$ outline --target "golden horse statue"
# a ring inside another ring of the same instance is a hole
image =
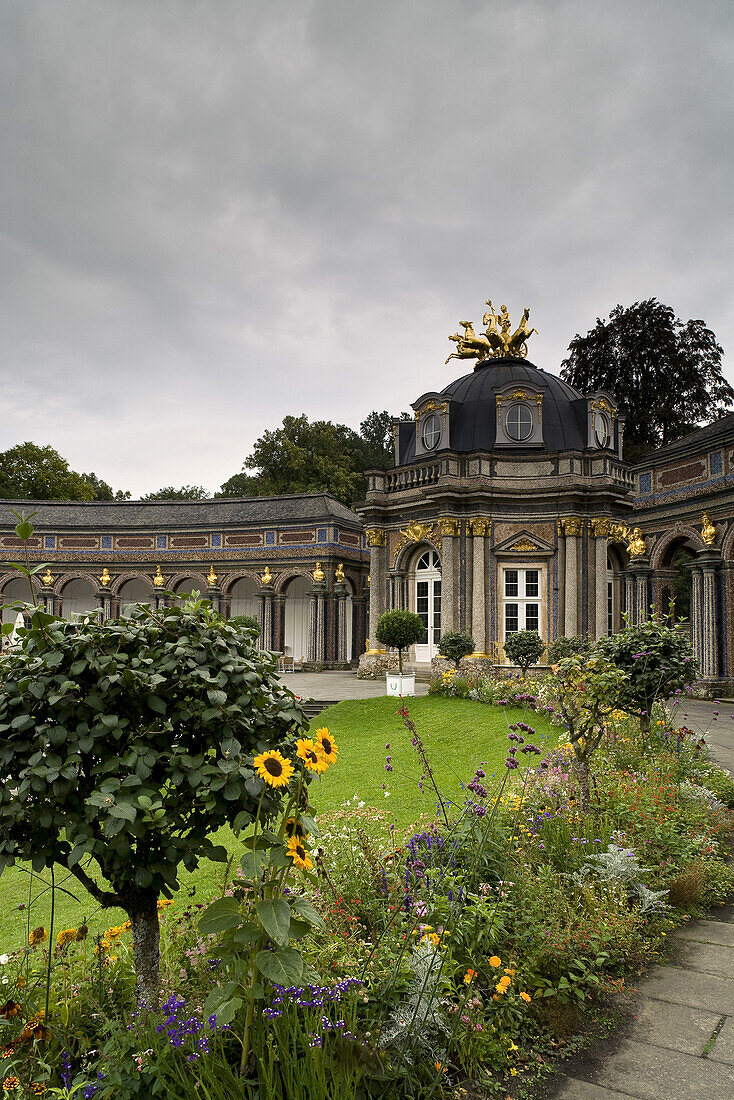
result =
[[[505,304],[501,306],[499,316],[495,311],[490,299],[485,304],[490,308],[483,316],[482,323],[485,327],[484,333],[476,334],[471,321],[463,321],[459,323],[464,330],[463,334],[455,333],[448,338],[457,345],[457,350],[447,357],[446,364],[452,359],[476,359],[478,363],[490,357],[512,357],[525,358],[527,354],[527,340],[538,330],[529,326],[529,307],[524,310],[520,323],[512,334],[510,316]]]

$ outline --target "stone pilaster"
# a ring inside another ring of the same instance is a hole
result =
[[[260,645],[263,650],[278,649],[273,638],[273,590],[271,586],[265,586],[256,594],[259,602],[258,615],[260,630]]]
[[[649,618],[650,603],[649,586],[650,568],[647,562],[641,562],[637,559],[633,559],[632,566],[635,582],[635,608],[634,623],[641,623]]]
[[[605,517],[601,517],[590,522],[590,528],[594,537],[595,593],[595,629],[594,636],[598,639],[607,635],[608,631],[607,555],[608,551],[608,540],[611,530],[611,520]]]
[[[213,610],[219,613],[221,610],[221,589],[219,585],[215,584],[208,584],[206,591],[206,597],[211,604]]]
[[[704,645],[703,622],[703,574],[701,568],[697,565],[693,565],[691,572],[691,637],[693,653],[702,675],[704,662],[703,655]]]
[[[633,573],[626,569],[623,575],[624,580],[625,602],[625,612],[628,617],[628,622],[631,626],[635,621],[635,579]]]
[[[54,595],[53,588],[50,586],[41,585],[39,599],[39,603],[43,610],[48,614],[54,614]]]
[[[468,530],[471,535],[472,553],[472,590],[470,631],[474,640],[475,651],[472,656],[485,658],[487,642],[487,613],[486,580],[487,563],[486,556],[486,541],[491,529],[491,520],[479,517],[469,521]]]
[[[387,532],[381,529],[371,528],[366,531],[366,538],[370,551],[369,623],[368,640],[372,649],[380,650],[376,637],[377,622],[386,609],[387,559]]]
[[[569,517],[559,522],[565,538],[565,595],[564,632],[566,636],[576,636],[579,632],[579,591],[581,578],[580,573],[580,538],[582,531],[582,520],[577,517]]]
[[[452,518],[441,518],[436,523],[442,537],[441,553],[442,573],[441,604],[441,630],[442,634],[457,630],[459,625],[459,593],[460,573],[459,552],[460,520]]]
[[[337,637],[336,660],[341,663],[345,663],[347,659],[348,644],[347,633],[347,592],[346,587],[342,582],[334,585],[334,596],[336,607],[336,631]]]
[[[701,590],[701,656],[700,663],[701,671],[703,679],[716,679],[719,674],[719,661],[717,593],[717,574],[720,566],[721,550],[708,548],[697,556],[697,565],[700,564],[702,577]]]

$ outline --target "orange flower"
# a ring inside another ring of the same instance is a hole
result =
[[[0,1009],[0,1017],[7,1019],[15,1017],[22,1011],[22,1007],[19,1003],[9,999]]]
[[[501,959],[497,956],[493,954],[488,961],[490,966],[496,969],[501,966]]]
[[[463,979],[464,984],[469,985],[476,975],[476,971],[470,967],[466,972]]]
[[[525,992],[520,992],[520,996],[526,1003],[530,1003],[531,1001],[531,997]]]

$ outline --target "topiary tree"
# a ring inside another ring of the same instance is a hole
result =
[[[592,646],[592,642],[585,636],[559,636],[548,648],[548,663],[554,664],[566,657],[578,654],[585,655],[591,652]]]
[[[504,643],[504,650],[510,662],[519,666],[524,675],[530,666],[538,661],[546,645],[536,630],[520,630],[509,634]]]
[[[421,640],[425,633],[425,626],[419,615],[406,610],[394,610],[383,613],[379,618],[376,629],[376,636],[378,641],[387,647],[398,649],[399,671],[401,675],[403,671],[402,658],[402,650]]]
[[[73,625],[36,610],[24,635],[22,651],[4,656],[0,708],[0,872],[18,860],[30,861],[36,872],[60,864],[69,869],[102,907],[121,906],[131,919],[138,1000],[155,1004],[159,985],[159,949],[158,896],[176,891],[179,864],[192,871],[202,857],[225,861],[226,849],[213,843],[209,835],[227,823],[238,833],[259,815],[261,823],[276,813],[288,789],[265,785],[252,764],[256,753],[276,748],[293,755],[292,731],[303,723],[303,715],[292,694],[277,682],[273,660],[256,649],[252,635],[227,624],[207,603],[192,602],[158,610],[138,605],[127,619],[101,624],[91,617]],[[107,883],[98,883],[98,869]]]
[[[442,635],[438,646],[439,652],[442,656],[453,661],[457,670],[462,659],[474,652],[475,647],[474,638],[466,631],[453,631]]]
[[[231,616],[227,621],[228,624],[239,630],[246,630],[254,632],[254,638],[259,638],[261,632],[260,628],[260,624],[257,618],[247,615]]]
[[[639,717],[641,733],[649,732],[651,713],[655,702],[685,688],[697,679],[699,671],[692,652],[690,638],[681,623],[672,623],[655,613],[651,618],[638,624],[630,625],[628,619],[625,629],[616,634],[600,639],[596,644],[596,651],[628,674],[627,679],[618,696],[617,703],[620,708]]]

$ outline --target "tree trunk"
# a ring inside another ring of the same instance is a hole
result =
[[[649,734],[650,728],[650,716],[649,712],[645,712],[640,715],[640,728],[641,734],[645,737]]]
[[[130,918],[132,929],[134,962],[136,975],[136,1000],[139,1007],[156,1008],[159,1000],[160,982],[159,966],[160,960],[160,930],[157,905],[158,896],[156,891],[139,890],[127,899],[126,909]]]
[[[581,815],[585,816],[589,813],[591,802],[589,765],[587,760],[581,760],[577,759],[575,762],[575,770],[579,786],[579,807]]]

